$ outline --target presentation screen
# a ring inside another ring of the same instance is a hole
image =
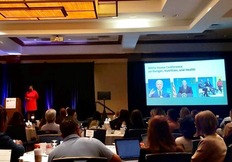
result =
[[[164,105],[162,106],[169,105],[227,105],[227,92],[226,83],[225,66],[224,59],[215,59],[213,60],[184,61],[167,62],[151,63],[145,63],[145,72],[146,94],[146,101],[147,105]]]

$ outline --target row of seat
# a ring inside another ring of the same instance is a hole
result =
[[[175,162],[190,162],[191,160],[192,153],[180,152],[171,152],[167,153],[161,153],[151,154],[147,154],[146,157],[147,162],[173,162],[173,159],[175,159]],[[53,160],[53,162],[77,162],[82,161],[84,160],[86,162],[106,162],[107,160],[106,158],[100,157],[67,157],[63,158],[58,158]],[[231,162],[232,160],[232,146],[231,144],[228,148],[225,160],[224,162]]]

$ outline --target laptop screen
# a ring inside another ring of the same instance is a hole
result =
[[[119,155],[121,159],[125,160],[129,159],[127,160],[134,159],[138,159],[140,155],[140,144],[138,139],[116,139],[115,142],[116,151],[118,155]]]

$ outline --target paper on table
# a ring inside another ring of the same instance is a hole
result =
[[[91,139],[94,135],[94,130],[86,130],[86,137],[91,137]]]

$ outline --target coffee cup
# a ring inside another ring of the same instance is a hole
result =
[[[42,162],[42,150],[37,148],[35,149],[34,150],[34,156],[35,162]]]

